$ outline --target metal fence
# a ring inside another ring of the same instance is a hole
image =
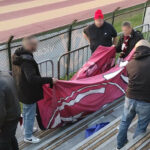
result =
[[[40,72],[42,77],[54,77],[54,65],[52,60],[46,60],[38,63],[39,69]]]
[[[52,33],[48,32],[42,35],[37,35],[37,39],[38,38],[40,42],[39,43],[37,52],[34,55],[35,59],[38,63],[42,61],[48,60],[52,60],[53,61],[54,69],[54,76],[56,77],[58,76],[57,71],[57,61],[60,56],[65,53],[76,49],[80,49],[80,48],[85,46],[89,43],[83,38],[82,34],[83,28],[89,24],[90,24],[94,21],[91,19],[87,20],[89,21],[83,23],[80,25],[74,21],[69,25],[65,28],[58,31],[58,30]],[[149,2],[146,3],[143,3],[142,5],[125,10],[121,10],[121,8],[116,8],[112,13],[108,14],[105,15],[106,21],[114,25],[118,32],[121,22],[127,20],[131,21],[135,27],[136,26],[142,24],[146,9],[149,5]],[[11,70],[11,56],[14,52],[16,48],[20,47],[21,43],[20,41],[13,41],[12,38],[7,42],[9,43],[0,44],[0,70],[8,71]],[[137,18],[141,17],[140,21],[135,21],[135,15],[138,13],[136,12],[140,12],[140,16]]]
[[[71,78],[74,74],[74,73],[78,71],[89,58],[91,55],[91,51],[89,45],[85,45],[87,46],[84,46],[80,48],[66,53],[61,56],[60,57],[58,60],[58,79],[61,79],[62,76],[62,79],[67,79],[67,80]],[[144,36],[145,39],[150,41],[150,25],[148,24],[144,24],[146,25],[141,25],[134,28],[134,30],[137,30],[142,32]],[[118,32],[118,40],[121,34],[122,35],[121,31],[119,34]]]
[[[58,60],[58,79],[60,79],[62,77],[68,79],[70,78],[68,77],[75,73],[78,69],[82,67],[83,65],[88,59],[91,55],[91,51],[89,47],[89,45],[85,45],[87,46],[84,46],[80,48],[66,53],[61,56]]]

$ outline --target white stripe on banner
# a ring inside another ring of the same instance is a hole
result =
[[[58,114],[55,118],[53,125],[52,124],[51,128],[54,128],[58,126],[61,122],[60,112],[59,114],[58,112]]]
[[[69,98],[73,97],[75,93],[76,93],[88,88],[99,86],[105,83],[101,83],[101,84],[92,85],[81,88],[76,91],[73,91],[70,96],[68,96],[64,98],[59,98],[61,99],[57,102],[60,103],[61,103],[62,100],[66,100],[65,101]]]
[[[88,92],[78,94],[76,98],[72,100],[68,103],[64,102],[62,104],[59,108],[60,111],[64,109],[65,106],[72,106],[76,103],[80,102],[80,100],[84,98],[84,97],[89,95],[92,94],[96,94],[97,92],[97,94],[101,93],[101,94],[105,92],[105,88],[99,88],[101,89],[92,90],[86,91]]]
[[[109,82],[107,83],[113,85],[117,87],[124,93],[125,93],[125,91],[120,85],[116,83]]]
[[[122,74],[121,75],[122,80],[126,81],[124,82],[127,83],[128,83],[129,80],[128,77],[127,77]]]
[[[113,78],[120,73],[123,69],[124,68],[120,68],[120,69],[114,72],[104,75],[104,78],[107,80],[109,80]]]
[[[79,118],[82,116],[83,112],[77,115],[66,118],[62,117],[61,116],[61,120],[65,122],[66,121],[72,122],[76,122],[78,119]]]

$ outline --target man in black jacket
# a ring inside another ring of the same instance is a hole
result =
[[[130,23],[131,22],[124,22],[122,25],[122,29],[123,35],[121,35],[117,45],[116,48],[117,53],[120,53],[120,58],[124,58],[131,52],[135,45],[139,40],[144,39],[144,38],[141,32],[139,31],[135,31],[132,27]]]
[[[16,132],[16,130],[20,115],[20,107],[17,95],[15,84],[13,79],[8,73],[0,72],[0,150],[18,150],[18,144],[15,136]]]
[[[86,39],[87,39],[90,45],[90,46],[92,53],[96,50],[98,46],[102,45],[103,46],[109,47],[113,45],[116,45],[117,41],[117,33],[115,29],[112,25],[105,21],[104,20],[104,16],[102,12],[102,10],[98,9],[95,13],[94,19],[94,23],[88,26],[84,29],[83,34],[85,38]]]
[[[38,65],[34,59],[33,54],[33,52],[35,52],[37,48],[37,42],[35,38],[33,37],[27,37],[23,39],[23,47],[20,48],[16,50],[14,55],[13,56],[13,75],[16,81],[19,98],[19,99],[23,104],[23,122],[25,133],[24,141],[26,142],[33,143],[37,143],[41,140],[37,138],[32,135],[33,133],[33,127],[36,114],[36,102],[42,99],[43,97],[43,91],[42,86],[43,84],[47,84],[49,83],[51,87],[57,80],[50,77],[41,77],[40,74],[39,70]]]
[[[120,149],[128,142],[127,137],[127,131],[132,121],[136,115],[137,113],[138,117],[138,122],[136,130],[134,136],[134,138],[139,135],[145,133],[148,125],[150,122],[150,68],[150,45],[147,41],[143,40],[140,40],[136,45],[136,50],[134,56],[134,57],[126,66],[129,79],[129,81],[126,93],[125,103],[124,107],[123,116],[120,124],[119,131],[117,139],[117,148]]]

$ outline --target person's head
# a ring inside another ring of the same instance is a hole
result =
[[[124,36],[128,36],[131,35],[132,30],[133,30],[132,26],[130,22],[123,22],[122,27],[122,31],[124,35]]]
[[[24,38],[23,39],[22,44],[25,49],[26,50],[31,52],[35,52],[37,48],[38,41],[37,40],[34,36],[29,36]]]
[[[95,13],[94,19],[96,27],[98,27],[98,28],[102,26],[104,22],[104,16],[102,12],[102,10],[98,9]]]
[[[140,41],[136,43],[135,48],[142,46],[145,46],[150,48],[150,43],[146,40],[140,40]]]

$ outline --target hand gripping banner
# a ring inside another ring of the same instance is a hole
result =
[[[40,124],[45,128],[43,129],[55,128],[62,125],[63,123],[74,122],[84,116],[88,114],[96,111],[106,104],[110,103],[117,99],[125,94],[125,92],[127,85],[128,79],[126,75],[126,71],[125,67],[130,59],[131,59],[133,54],[134,54],[134,50],[130,53],[128,57],[122,62],[118,65],[114,66],[115,60],[115,47],[105,47],[99,46],[87,62],[73,77],[70,81],[65,81],[61,80],[55,85],[53,89],[50,89],[48,84],[43,86],[44,94],[44,98],[38,102],[38,109],[40,117]]]

